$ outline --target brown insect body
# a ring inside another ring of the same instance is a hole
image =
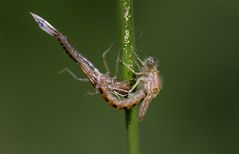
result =
[[[110,78],[107,74],[100,73],[100,71],[88,60],[75,49],[71,45],[66,36],[65,36],[56,29],[45,20],[39,16],[35,14],[31,13],[34,18],[38,24],[40,28],[58,40],[63,48],[70,57],[76,62],[77,62],[84,73],[95,88],[98,89],[101,94],[101,96],[105,99],[107,103],[114,107],[118,109],[129,109],[133,106],[141,102],[142,101],[139,109],[138,116],[141,121],[146,113],[148,107],[151,102],[160,92],[160,86],[161,84],[159,76],[159,72],[157,69],[157,65],[152,57],[147,58],[144,62],[141,62],[143,66],[139,73],[135,73],[138,75],[137,80],[135,84],[131,89],[127,82],[118,81],[114,78]],[[135,91],[136,87],[138,89]]]
[[[100,71],[86,58],[82,55],[71,45],[66,36],[65,36],[59,32],[55,36],[60,43],[63,48],[70,57],[76,62],[77,62],[82,70],[94,87],[98,88],[97,89],[103,85],[106,85],[108,88],[108,90],[120,92],[118,93],[125,93],[130,88],[128,84],[125,82],[120,82],[115,80],[115,78],[111,78],[106,74],[100,73]]]
[[[130,98],[130,94],[137,88],[136,92],[139,91],[143,91],[145,95],[145,97],[141,100],[139,100],[143,102],[140,105],[140,107],[138,113],[138,117],[141,121],[142,120],[152,100],[160,93],[161,83],[159,72],[157,68],[157,65],[154,59],[151,57],[146,58],[144,61],[142,61],[137,57],[140,62],[142,65],[140,72],[135,72],[128,66],[124,63],[123,64],[136,75],[138,76],[135,85],[132,86],[131,90],[129,90],[129,96]],[[135,97],[138,98],[137,96],[133,96],[136,94],[134,92],[131,97],[131,98]]]
[[[144,66],[142,72],[143,72],[141,77],[139,77],[140,82],[142,82],[141,89],[144,89],[146,96],[143,100],[141,104],[139,109],[138,114],[139,119],[143,119],[149,105],[154,98],[160,93],[160,89],[161,85],[162,84],[160,79],[159,72],[157,69],[157,65],[152,57],[148,57],[144,62],[143,65]]]
[[[103,92],[106,93],[113,93],[115,92],[121,94],[127,94],[127,93],[130,88],[128,83],[126,82],[122,82],[118,81],[114,78],[110,78],[107,74],[100,73],[100,71],[88,60],[75,49],[68,40],[66,36],[65,36],[61,33],[43,18],[33,13],[30,13],[38,24],[40,28],[58,40],[61,45],[68,55],[76,62],[77,62],[82,70],[94,87],[98,89],[101,87],[106,87],[101,89],[102,90],[106,90],[110,92]],[[103,98],[105,98],[104,95]]]

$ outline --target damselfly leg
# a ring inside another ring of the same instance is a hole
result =
[[[87,96],[88,95],[92,96],[100,93],[96,90],[94,91],[96,92],[87,92],[85,95]]]
[[[126,67],[134,74],[140,76],[138,75],[142,75],[142,72],[136,72],[127,64],[120,59],[118,60]]]
[[[76,80],[85,82],[89,82],[89,79],[85,78],[81,78],[79,77],[75,74],[68,68],[67,67],[65,68],[60,71],[59,70],[59,74],[63,74],[65,72],[69,74],[71,76]]]
[[[106,70],[106,74],[109,75],[110,73],[109,65],[108,64],[106,59],[106,55],[111,49],[113,45],[112,43],[107,50],[102,54],[103,63]]]

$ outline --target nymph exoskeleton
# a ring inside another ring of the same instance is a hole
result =
[[[128,109],[139,102],[141,101],[144,96],[144,94],[140,93],[140,97],[138,96],[134,96],[138,98],[136,99],[131,98],[131,99],[125,100],[122,96],[127,96],[129,89],[130,91],[129,83],[127,82],[122,81],[118,81],[114,78],[110,78],[106,72],[106,74],[100,73],[100,71],[88,60],[82,55],[71,45],[66,36],[65,36],[45,20],[39,16],[35,14],[31,13],[37,23],[38,23],[39,27],[52,36],[58,40],[63,48],[70,57],[76,62],[77,62],[84,73],[95,88],[98,89],[104,99],[112,106],[119,109],[123,109],[127,108]],[[66,69],[70,74],[76,78],[78,78],[73,74],[67,69]],[[135,101],[130,100],[132,99]]]
[[[134,72],[133,70],[124,63],[130,70],[138,76],[136,83],[131,89],[128,82],[117,81],[115,78],[110,78],[106,72],[106,74],[100,73],[98,69],[88,60],[75,49],[72,46],[66,37],[50,24],[45,20],[39,16],[35,14],[31,13],[35,20],[38,24],[40,28],[58,40],[63,48],[70,57],[76,62],[77,62],[84,73],[95,88],[98,89],[103,98],[107,101],[107,103],[116,108],[121,109],[129,109],[133,106],[139,103],[143,100],[138,113],[138,117],[142,120],[144,116],[149,105],[153,98],[155,98],[160,91],[160,85],[159,72],[157,69],[157,65],[152,57],[147,58],[143,63],[139,58],[137,59],[141,62],[142,66],[139,73]],[[66,69],[71,75],[78,79],[73,73]],[[135,91],[136,87],[138,89]]]
[[[137,80],[129,92],[129,96],[127,97],[131,98],[134,97],[135,93],[131,93],[135,90],[135,88],[139,89],[135,91],[140,91],[144,92],[145,96],[142,100],[143,100],[140,106],[138,113],[138,117],[141,121],[142,120],[147,110],[149,105],[154,98],[160,93],[160,90],[162,86],[162,83],[160,78],[159,71],[157,68],[157,64],[153,58],[151,57],[146,58],[144,61],[141,61],[139,57],[136,55],[137,58],[142,65],[142,66],[139,71],[140,72],[136,72],[129,67],[128,65],[123,62],[122,63],[137,76]]]
[[[65,36],[45,20],[39,16],[33,13],[30,13],[38,24],[40,28],[58,40],[63,48],[66,52],[75,62],[79,64],[80,67],[84,73],[87,77],[87,78],[92,84],[92,85],[98,89],[103,83],[103,85],[107,85],[109,89],[113,92],[119,93],[127,93],[130,88],[127,82],[120,82],[115,80],[115,78],[110,78],[106,72],[106,74],[100,73],[100,71],[88,60],[73,47],[68,40],[66,36]],[[66,71],[67,71],[74,76],[67,68]],[[78,79],[81,80],[83,79]]]

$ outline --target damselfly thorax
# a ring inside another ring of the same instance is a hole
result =
[[[132,95],[132,93],[136,88],[139,89],[135,91],[142,91],[145,95],[145,97],[141,99],[142,103],[141,102],[140,107],[138,113],[138,117],[141,121],[143,119],[146,112],[149,106],[152,101],[160,92],[162,86],[162,82],[160,78],[159,70],[157,68],[157,64],[153,58],[151,57],[146,58],[143,62],[136,54],[137,59],[138,59],[142,66],[138,69],[140,69],[139,72],[136,72],[123,62],[122,63],[137,76],[137,80],[136,82],[129,91],[129,98],[132,97],[130,98],[134,97],[135,94],[134,92]],[[137,99],[138,97],[135,96]]]

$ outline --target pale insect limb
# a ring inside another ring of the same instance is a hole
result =
[[[111,102],[108,103],[112,105],[112,106],[116,105],[117,107],[115,108],[122,109],[129,109],[133,106],[141,102],[143,98],[144,99],[145,98],[145,94],[143,90],[140,90],[138,91],[128,98],[126,99],[119,100],[115,100]]]
[[[123,62],[122,61],[119,57],[120,57],[120,52],[118,52],[116,63],[116,69],[115,67],[116,72],[115,70],[115,76],[119,75],[118,74],[118,66],[119,62],[120,62],[124,63],[125,66],[130,69],[131,72],[132,70],[132,69]],[[144,62],[140,59],[136,52],[134,52],[135,55],[137,59],[141,64],[143,66],[144,66]],[[141,68],[137,62],[136,63],[138,70],[142,69]],[[132,72],[135,74],[135,71]]]
[[[121,94],[119,92],[116,91],[112,91],[113,94],[117,95],[119,99],[122,99],[120,97],[125,97],[128,96],[128,94]],[[119,97],[119,96],[121,96]]]
[[[117,91],[127,93],[130,91],[118,88],[112,88],[113,91]],[[124,96],[123,94],[122,96]]]
[[[106,102],[115,108],[120,109],[129,109],[133,106],[139,103],[144,99],[146,95],[144,91],[144,90],[141,89],[132,94],[130,97],[126,98],[124,98],[120,99],[116,97],[112,91],[111,91],[106,87],[101,87],[100,86],[99,91],[102,95]]]
[[[133,74],[138,75],[143,75],[143,72],[135,72],[133,69],[120,59],[118,60],[129,69]]]
[[[136,52],[134,52],[135,55],[137,59],[141,64],[143,67],[147,69],[147,66],[145,66],[145,62],[141,60],[139,56],[138,56]],[[138,67],[139,67],[139,66],[138,65]],[[139,68],[139,70],[140,70],[140,69]]]
[[[139,84],[140,82],[146,80],[142,77],[138,78],[136,82],[129,91],[129,94],[132,93]]]
[[[118,65],[119,67],[119,62],[122,62],[119,57],[120,57],[120,52],[118,52],[116,63],[115,72],[115,77],[119,76],[118,75],[119,68]],[[137,62],[136,63],[138,70],[142,69],[141,68]],[[138,60],[140,60],[140,63],[143,65],[141,60],[137,57]],[[136,54],[136,53],[135,52],[135,54]],[[126,65],[127,65],[127,64],[126,63]],[[128,67],[127,66],[127,68],[128,68]],[[131,70],[132,70],[132,69],[131,68]]]
[[[110,92],[118,98],[118,100],[121,100],[120,95],[118,92],[114,91],[112,92]]]
[[[99,91],[95,90],[95,92],[87,92],[85,95],[85,96],[90,95],[91,96],[95,95],[99,93]]]
[[[61,74],[65,72],[69,73],[70,77],[71,76],[76,80],[85,82],[89,82],[90,81],[86,78],[80,78],[76,75],[69,69],[67,67],[65,68],[60,71],[59,70],[59,74]]]
[[[59,32],[58,32],[56,28],[55,28],[49,23],[41,17],[31,12],[30,13],[38,24],[41,29],[44,30],[44,31],[52,36],[54,36],[58,35]]]
[[[106,74],[109,75],[110,73],[109,65],[108,64],[106,59],[106,55],[111,49],[113,45],[112,43],[107,50],[102,54],[103,62],[104,66],[106,70]]]
[[[144,62],[140,59],[136,52],[134,52],[135,55],[137,59],[142,65],[143,66],[144,66]]]
[[[138,62],[136,60],[136,65],[139,71],[140,69],[141,71],[141,68]]]

